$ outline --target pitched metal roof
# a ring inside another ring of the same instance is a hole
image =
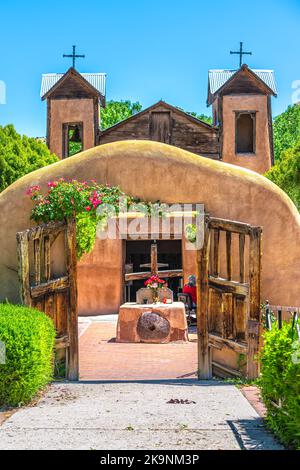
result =
[[[209,70],[209,86],[211,94],[216,93],[238,70]],[[253,72],[273,91],[275,95],[277,94],[276,81],[275,82],[274,70],[249,69]]]
[[[106,73],[81,73],[82,77],[88,81],[91,85],[105,97],[106,89]],[[62,73],[52,73],[50,74],[43,74],[42,79],[40,95],[42,97],[66,74]]]

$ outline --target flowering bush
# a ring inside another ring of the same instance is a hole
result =
[[[142,213],[160,216],[165,213],[165,205],[159,203],[159,200],[155,203],[149,202],[143,203],[137,198],[129,197],[117,187],[108,185],[98,184],[95,180],[80,182],[75,179],[68,181],[63,178],[57,180],[48,182],[48,189],[46,194],[42,194],[40,186],[36,185],[32,186],[27,190],[27,194],[35,204],[32,210],[31,217],[37,223],[63,220],[69,218],[76,218],[77,236],[77,250],[78,260],[85,253],[91,252],[94,246],[96,237],[97,225],[101,223],[103,228],[106,224],[107,220],[112,211],[114,215],[118,215],[120,210],[120,200],[124,200],[125,210],[138,211]],[[99,208],[104,209],[99,212]]]
[[[119,209],[119,198],[124,195],[118,187],[112,187],[108,185],[100,185],[95,181],[85,182],[80,182],[76,180],[67,181],[62,178],[58,180],[48,182],[48,190],[46,194],[42,194],[40,186],[35,185],[30,187],[27,192],[34,204],[31,215],[31,218],[38,223],[42,222],[57,221],[72,217],[76,218],[77,236],[77,250],[78,260],[85,253],[91,252],[95,243],[97,223],[106,218],[107,214],[98,214],[97,209],[100,205],[105,204],[113,206],[117,214]]]

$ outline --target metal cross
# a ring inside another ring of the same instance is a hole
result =
[[[63,55],[64,58],[72,58],[72,65],[74,69],[75,67],[75,62],[76,58],[85,58],[85,55],[80,55],[76,54],[76,46],[74,45],[72,47],[73,49],[73,53],[68,55],[64,54]]]
[[[243,42],[240,42],[240,50],[238,51],[230,51],[230,54],[238,54],[240,57],[240,61],[239,63],[240,69],[242,65],[243,55],[252,55],[252,52],[244,52],[243,49]]]

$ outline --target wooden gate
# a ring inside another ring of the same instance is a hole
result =
[[[19,276],[21,288],[21,297],[24,304],[38,309],[46,313],[53,320],[57,333],[56,346],[57,352],[65,364],[66,376],[68,380],[78,380],[79,371],[78,356],[77,283],[76,232],[76,227],[74,219],[66,222],[55,222],[42,225],[17,233],[17,239],[19,270]],[[53,255],[53,245],[60,241],[59,256]],[[61,264],[58,267],[54,265]]]
[[[260,288],[261,266],[261,245],[262,229],[248,224],[210,217],[206,214],[204,224],[204,241],[203,248],[199,250],[197,262],[198,268],[197,278],[198,308],[197,316],[198,332],[198,360],[199,368],[198,375],[199,379],[208,379],[212,377],[212,371],[217,375],[228,377],[236,376],[240,377],[245,376],[250,379],[257,378],[259,371],[259,367],[255,357],[259,351],[260,335]]]

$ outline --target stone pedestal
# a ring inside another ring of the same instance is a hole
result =
[[[133,303],[126,303],[120,306],[117,328],[117,342],[148,343],[165,343],[177,341],[188,341],[188,330],[185,312],[185,308],[183,302],[174,302],[171,304],[150,304],[144,305]]]

